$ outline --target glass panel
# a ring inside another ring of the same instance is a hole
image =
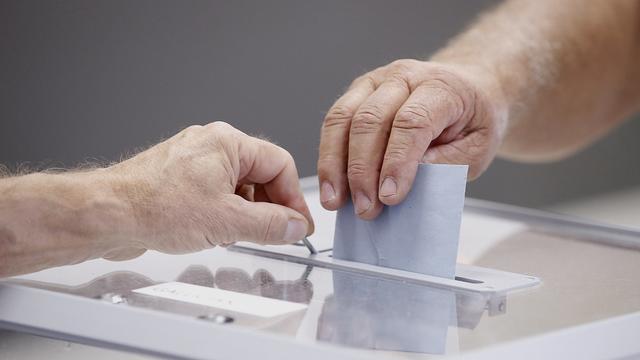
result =
[[[36,360],[41,360],[46,356],[46,360],[83,360],[87,359],[98,360],[116,359],[123,360],[137,360],[152,359],[151,357],[120,351],[73,343],[68,341],[52,339],[19,332],[0,330],[0,358],[5,359]]]
[[[491,208],[484,209],[476,204],[465,209],[458,262],[536,276],[543,280],[540,286],[495,299],[354,273],[310,266],[225,250],[220,248],[189,255],[173,256],[150,252],[140,258],[124,262],[97,260],[78,265],[53,269],[10,280],[28,285],[116,303],[120,306],[135,306],[177,313],[192,317],[225,315],[233,319],[227,326],[238,326],[285,336],[301,341],[313,341],[370,350],[372,354],[405,353],[419,358],[424,354],[454,354],[640,310],[640,254],[637,236],[623,248],[615,230],[598,229],[597,236],[587,236],[574,225],[563,225],[553,220],[519,214],[505,216]],[[134,289],[171,281],[176,281],[309,305],[304,311],[268,318],[133,293]],[[324,237],[331,232],[333,221],[321,214],[317,216]],[[315,238],[317,244],[331,243]],[[292,246],[303,253],[305,248]]]

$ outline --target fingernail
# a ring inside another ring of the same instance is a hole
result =
[[[371,202],[369,198],[362,192],[357,192],[355,198],[355,210],[357,215],[361,214],[367,211],[371,208]]]
[[[283,240],[290,243],[296,242],[302,239],[306,235],[307,231],[307,225],[304,221],[296,219],[290,219],[288,222],[286,231]]]
[[[380,196],[385,197],[394,196],[397,192],[397,185],[394,179],[390,177],[386,177],[388,178],[385,178],[381,186],[380,191]]]
[[[320,199],[322,203],[325,203],[330,202],[334,200],[336,195],[333,187],[330,183],[326,181],[322,183],[321,188]]]

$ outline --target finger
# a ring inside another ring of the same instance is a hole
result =
[[[285,150],[269,142],[243,134],[239,150],[240,168],[239,177],[240,181],[262,185],[267,196],[273,203],[290,208],[303,215],[306,219],[309,226],[307,234],[314,233],[313,221],[301,189],[297,170],[292,156]]]
[[[252,201],[261,202],[273,202],[269,198],[264,188],[265,187],[260,184],[259,184],[255,186],[254,200]]]
[[[259,202],[250,202],[236,195],[230,195],[226,213],[228,217],[225,222],[229,231],[228,238],[238,241],[249,241],[260,244],[290,244],[301,240],[307,233],[309,226],[308,220],[300,213],[288,207],[273,203]]]
[[[440,145],[430,147],[422,158],[422,162],[435,163],[441,163],[469,165],[468,180],[474,180],[478,177],[486,170],[497,151],[498,142],[490,140],[496,137],[491,137],[489,129],[479,129],[464,137],[457,139],[452,142]]]
[[[405,198],[412,186],[416,173],[418,164],[431,142],[435,139],[448,127],[461,117],[465,106],[449,91],[436,86],[426,84],[416,88],[412,94],[398,111],[393,122],[391,133],[385,154],[380,176],[379,190],[379,198],[385,205],[394,205],[399,203]]]
[[[318,161],[317,168],[320,187],[320,198],[322,206],[329,210],[336,210],[343,205],[348,196],[347,167],[349,131],[352,118],[358,108],[375,89],[374,81],[370,78],[365,76],[356,80],[347,92],[339,98],[327,113],[322,126]]]
[[[236,191],[236,194],[249,201],[254,201],[255,191],[255,186],[251,184],[241,184]]]
[[[382,209],[382,204],[378,199],[378,180],[392,122],[395,114],[410,94],[408,84],[401,80],[392,80],[384,83],[360,106],[354,115],[350,129],[347,172],[349,184],[356,214],[363,219],[374,219]]]
[[[123,261],[133,259],[138,257],[145,253],[147,249],[131,247],[127,248],[115,250],[108,253],[103,256],[104,259],[112,261]]]

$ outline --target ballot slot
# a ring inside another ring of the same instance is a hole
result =
[[[480,284],[485,282],[481,280],[479,280],[467,278],[460,276],[456,276],[455,275],[454,280],[459,281],[475,284]],[[325,249],[327,250],[323,250],[323,252],[330,251],[332,251],[332,249]],[[333,258],[333,256],[334,255],[330,254],[328,256]],[[295,244],[292,245],[300,246],[301,245]],[[314,255],[316,254],[311,254]]]
[[[471,279],[459,276],[455,276],[453,280],[460,281],[475,284],[480,284],[485,283],[481,280]]]
[[[229,246],[228,251],[232,251],[284,261],[368,275],[380,278],[400,280],[405,282],[440,288],[451,289],[458,291],[479,293],[491,296],[504,294],[515,291],[535,287],[541,283],[540,279],[534,276],[515,273],[463,264],[456,264],[455,277],[451,279],[412,272],[351,261],[341,260],[333,258],[331,252],[325,252],[314,255],[301,253],[296,246],[288,246],[268,247],[247,243],[240,245]]]

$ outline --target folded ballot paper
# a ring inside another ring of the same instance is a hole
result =
[[[334,241],[333,258],[359,262],[447,278],[454,278],[461,218],[463,209],[468,165],[432,164],[421,164],[418,168],[417,174],[411,191],[403,202],[394,206],[386,206],[382,212],[376,219],[370,221],[358,219],[351,202],[339,210],[337,214]]]

